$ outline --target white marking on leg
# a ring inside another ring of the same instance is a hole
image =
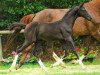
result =
[[[80,64],[83,69],[85,68],[84,63],[83,65],[82,60],[78,59],[80,60],[77,60],[79,64]]]
[[[85,57],[83,54],[80,58],[80,59],[82,62]]]
[[[60,58],[54,53],[56,52],[53,52],[53,56],[56,61],[60,60]]]
[[[74,64],[78,63],[78,60],[72,60],[72,64]]]
[[[9,71],[10,71],[15,68],[18,57],[18,55],[15,55],[15,57],[11,66],[9,69]]]
[[[80,59],[82,62],[85,57],[83,54],[80,58]],[[74,64],[78,63],[78,60],[73,60],[72,63]]]
[[[54,67],[60,64],[63,60],[64,59],[58,59],[60,60],[56,60],[58,61],[54,63],[51,67]]]
[[[38,62],[41,68],[46,72],[48,72],[47,68],[46,68],[40,58],[39,58]]]
[[[60,65],[64,67],[65,67],[65,62],[64,64],[62,57],[61,59],[54,53],[56,52],[53,52],[53,56],[54,58],[57,62],[52,65],[51,67],[58,66],[56,65]]]

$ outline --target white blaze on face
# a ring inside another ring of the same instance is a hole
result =
[[[15,68],[18,57],[18,55],[15,55],[15,57],[11,66],[9,69],[10,71]]]

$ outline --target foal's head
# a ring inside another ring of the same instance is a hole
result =
[[[83,8],[84,3],[83,3],[78,6],[78,10],[77,14],[79,17],[83,17],[88,20],[90,21],[92,18],[91,17],[84,7]]]

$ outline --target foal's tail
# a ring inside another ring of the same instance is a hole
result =
[[[24,28],[25,28],[26,25],[21,23],[16,23],[18,22],[14,23],[9,27],[9,30],[18,30],[18,31]]]
[[[10,27],[9,29],[10,31],[13,30],[15,31],[10,35],[4,48],[4,50],[9,50],[7,49],[11,48],[11,46],[13,42],[16,38],[21,30],[21,29],[25,28],[26,25],[19,23],[13,23]]]

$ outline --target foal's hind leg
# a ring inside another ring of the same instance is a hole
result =
[[[63,59],[65,59],[65,58],[67,55],[67,50],[66,45],[66,41],[60,41],[62,45],[63,50],[65,51],[65,55],[63,56],[64,57],[60,59],[53,51],[53,58],[54,56],[56,61],[58,61],[51,66],[51,67],[58,66],[56,65],[60,65],[65,68],[66,68],[65,63],[64,64]]]
[[[19,62],[16,66],[16,70],[20,68],[24,63],[26,57],[29,52],[24,52],[26,53],[23,53],[21,58]]]
[[[49,66],[52,67],[54,67],[58,65],[60,65],[65,68],[66,68],[64,61],[63,63],[63,58],[59,58],[56,54],[57,53],[53,52],[53,56],[56,61],[53,65]]]
[[[83,60],[88,53],[89,53],[90,49],[91,36],[87,36],[86,38],[85,36],[85,40],[84,44],[86,48],[86,50],[84,50],[84,54],[80,57],[80,60],[83,61]],[[77,63],[79,62],[75,60],[71,63]]]
[[[24,63],[25,60],[27,55],[33,47],[35,45],[31,44],[33,45],[28,46],[22,54],[21,58],[18,65],[17,64],[16,69],[20,68]]]
[[[12,64],[10,68],[9,67],[9,71],[10,71],[15,68],[18,57],[18,53],[20,53],[22,51],[31,44],[34,42],[30,41],[26,41],[26,39],[23,45],[17,52],[17,54],[16,54]]]
[[[36,42],[35,47],[33,51],[33,55],[36,57],[39,64],[42,69],[46,72],[48,72],[47,68],[45,67],[38,54],[40,48],[41,49],[42,48],[42,44],[40,40],[39,42]]]

